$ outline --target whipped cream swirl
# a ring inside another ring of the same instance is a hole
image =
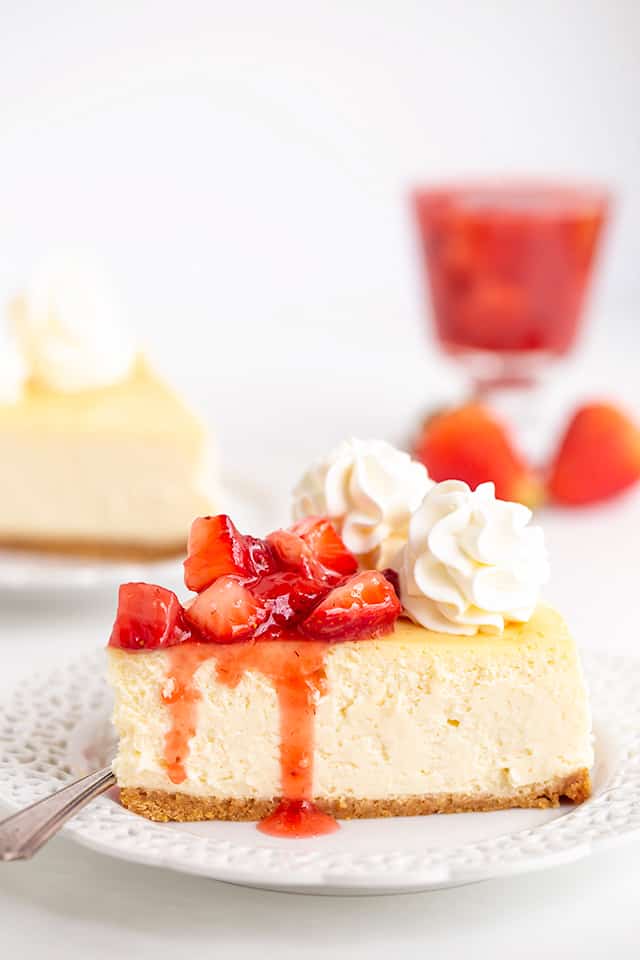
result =
[[[136,353],[134,341],[120,322],[120,310],[98,265],[84,257],[60,254],[43,263],[24,294],[11,305],[11,316],[13,331],[30,378],[52,390],[69,393],[113,384],[125,378],[131,369]]]
[[[540,587],[548,579],[549,569],[542,528],[528,525],[532,514],[524,505],[495,499],[494,483],[483,483],[473,492],[464,482],[451,480],[435,484],[411,518],[408,541],[397,561],[402,603],[407,614],[416,622],[430,629],[452,634],[471,635],[478,631],[500,632],[508,621],[526,622],[531,616],[537,603]]]
[[[371,561],[387,566],[390,550],[399,550],[406,539],[410,515],[419,506],[432,483],[424,466],[386,442],[352,439],[341,444],[324,460],[314,465],[301,479],[293,492],[293,514],[295,520],[312,515],[329,516],[336,524],[348,549],[358,556],[369,555],[375,550],[378,556]]]

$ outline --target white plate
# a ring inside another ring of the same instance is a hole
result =
[[[573,808],[359,821],[343,823],[338,834],[307,840],[277,840],[260,834],[253,824],[214,822],[199,824],[154,824],[122,808],[114,795],[104,796],[85,809],[65,829],[68,836],[81,844],[119,858],[241,884],[294,892],[333,894],[394,893],[435,889],[535,870],[576,860],[640,828],[640,660],[599,657],[587,658],[595,720],[597,761],[594,773],[594,797],[578,808]],[[104,680],[104,654],[99,652],[22,686],[0,712],[0,798],[13,810],[41,798],[71,778],[104,765],[114,747],[109,718],[110,696]]]
[[[123,582],[140,580],[159,582],[174,578],[179,566],[179,560],[167,560],[159,562],[120,562],[95,559],[83,559],[43,553],[0,550],[0,589],[13,591],[30,589],[35,587],[45,590],[69,590],[113,587]]]
[[[159,561],[126,562],[70,557],[43,553],[0,550],[0,590],[16,591],[36,588],[46,591],[113,588],[127,581],[173,582],[182,578],[182,557]],[[272,512],[269,491],[241,476],[233,474],[224,476],[223,493],[220,498],[221,509],[230,514],[240,529],[250,532],[267,530]]]

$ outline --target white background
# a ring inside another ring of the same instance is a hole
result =
[[[638,221],[640,217],[640,2],[573,0],[550,2],[257,2],[70,2],[66,0],[0,0],[0,293],[23,282],[36,259],[58,245],[92,248],[107,262],[129,308],[129,322],[165,368],[197,395],[219,434],[224,470],[273,495],[274,524],[285,489],[310,456],[350,432],[399,438],[422,408],[452,390],[455,378],[429,355],[407,198],[411,184],[447,176],[513,172],[581,177],[609,184],[620,201],[591,308],[591,336],[565,387],[573,395],[606,390],[637,404]],[[424,896],[338,901],[258,893],[110,861],[60,840],[30,864],[0,866],[1,946],[26,957],[201,956],[410,956],[637,957],[640,841],[585,863],[534,876]],[[563,606],[580,641],[589,646],[634,652],[638,618],[636,577],[640,503],[637,499],[583,514],[549,515],[546,520],[555,574],[549,596]],[[55,660],[57,641],[70,651],[103,642],[112,614],[112,597],[1,598],[2,690],[33,666]]]
[[[308,366],[310,354],[424,350],[423,311],[407,198],[411,185],[444,177],[512,172],[584,178],[610,185],[619,203],[593,306],[612,332],[630,317],[640,293],[636,225],[640,216],[640,4],[632,0],[449,0],[445,3],[426,0],[185,0],[19,0],[0,0],[0,289],[23,281],[36,259],[60,244],[92,248],[107,262],[130,310],[130,323],[169,365],[187,363],[215,374],[221,364],[234,363],[241,372],[273,361]]]

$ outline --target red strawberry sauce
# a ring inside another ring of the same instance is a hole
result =
[[[177,785],[186,779],[184,764],[189,752],[189,743],[196,730],[197,703],[201,695],[193,681],[195,672],[202,663],[211,658],[216,660],[218,681],[234,688],[247,670],[260,672],[272,682],[277,692],[280,714],[280,762],[283,799],[277,810],[259,824],[260,831],[279,837],[309,837],[335,831],[339,826],[333,818],[319,810],[312,802],[315,703],[326,689],[324,659],[329,643],[315,641],[275,640],[261,643],[248,642],[235,644],[184,643],[168,648],[170,663],[167,679],[173,681],[171,695],[162,697],[171,715],[171,726],[165,741],[165,756],[169,778]]]

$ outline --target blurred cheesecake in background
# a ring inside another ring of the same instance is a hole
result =
[[[26,291],[9,304],[0,343],[0,547],[127,559],[159,558],[183,553],[192,516],[215,512],[215,479],[206,432],[202,423],[153,369],[119,319],[120,312],[97,265],[60,255],[42,265]]]

